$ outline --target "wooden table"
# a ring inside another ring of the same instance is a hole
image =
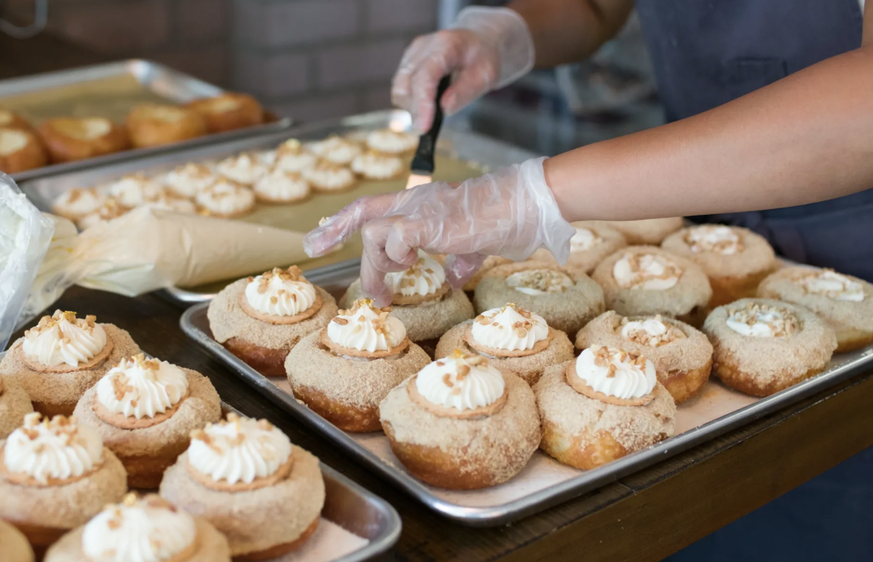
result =
[[[100,322],[112,322],[128,330],[144,351],[209,376],[223,399],[251,417],[267,417],[288,434],[293,441],[391,503],[403,518],[404,530],[393,555],[400,561],[456,560],[467,562],[486,560],[550,561],[579,560],[579,553],[584,552],[586,561],[605,560],[659,560],[803,483],[873,443],[873,370],[852,380],[711,442],[601,489],[511,525],[486,529],[471,529],[439,517],[358,464],[238,380],[230,372],[189,341],[177,325],[182,310],[153,294],[133,299],[74,287],[57,303],[56,308],[97,315]]]

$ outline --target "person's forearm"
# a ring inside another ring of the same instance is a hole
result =
[[[632,0],[515,0],[507,6],[518,12],[528,24],[536,49],[536,67],[549,67],[581,60],[593,54],[603,43],[611,38],[621,29],[633,6]]]
[[[545,165],[546,178],[567,220],[599,219],[623,220],[759,210],[810,203],[846,195],[873,187],[873,44],[857,50],[829,59],[725,105],[687,119],[631,135],[589,145],[549,159]]]

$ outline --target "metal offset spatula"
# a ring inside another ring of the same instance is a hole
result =
[[[407,183],[406,190],[431,182],[433,176],[435,165],[434,161],[437,138],[441,128],[444,116],[440,102],[451,81],[451,77],[447,75],[442,78],[438,84],[433,122],[429,131],[421,135],[419,144],[411,163],[411,174]]]

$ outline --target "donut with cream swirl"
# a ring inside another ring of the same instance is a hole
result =
[[[23,426],[13,432],[2,446],[2,472],[6,479],[15,483],[32,486],[48,486],[63,485],[82,478],[99,469],[103,461],[103,444],[99,435],[93,428],[79,425],[75,417],[55,416],[52,420],[44,419],[38,412],[25,415]]]
[[[384,280],[392,289],[393,294],[392,303],[396,305],[410,305],[438,299],[449,291],[450,287],[446,281],[445,271],[441,264],[423,252],[419,251],[417,261],[405,271],[387,273]]]
[[[664,290],[675,286],[684,271],[665,256],[653,254],[640,254],[636,255],[628,253],[620,258],[613,267],[613,276],[619,287],[626,289]]]
[[[255,205],[255,196],[252,190],[231,180],[221,179],[198,192],[195,197],[195,202],[202,211],[213,216],[225,218],[233,218],[244,215],[252,211]]]
[[[244,311],[254,318],[276,324],[290,324],[299,322],[312,316],[321,308],[322,300],[314,286],[305,279],[297,266],[291,266],[286,270],[277,268],[258,276],[249,278],[240,300]]]
[[[46,316],[42,318],[37,326],[26,331],[21,347],[22,358],[28,366],[36,370],[63,372],[89,368],[105,358],[111,350],[112,345],[103,327],[96,323],[96,317],[90,315],[83,319],[78,319],[73,311],[62,312],[58,310],[50,317]]]
[[[305,149],[300,141],[296,139],[290,139],[283,143],[276,149],[275,156],[275,162],[276,168],[287,172],[298,173],[315,165],[318,159],[316,155]]]
[[[403,322],[390,314],[391,308],[375,308],[371,299],[362,299],[355,302],[350,310],[340,310],[323,331],[321,337],[322,343],[336,354],[353,357],[380,358],[396,355],[404,350],[409,344]]]
[[[501,372],[489,364],[484,357],[464,354],[457,351],[450,356],[430,363],[409,380],[407,387],[411,399],[420,406],[437,415],[465,419],[494,415],[506,403],[505,382]]]
[[[654,398],[653,391],[657,383],[656,371],[653,363],[641,355],[603,346],[595,345],[583,351],[573,364],[568,365],[566,382],[578,392],[608,403],[635,406],[644,405]]]
[[[188,469],[194,478],[206,487],[231,491],[253,490],[272,485],[281,480],[290,472],[293,459],[291,443],[286,435],[266,421],[239,417],[231,412],[225,421],[208,425],[203,429],[192,432],[192,441],[187,453]]]
[[[486,353],[491,352],[496,355],[529,355],[542,350],[548,345],[549,335],[549,328],[545,320],[540,316],[524,310],[518,309],[514,303],[508,303],[505,307],[491,309],[484,312],[477,317],[470,328],[467,342],[472,348]]]

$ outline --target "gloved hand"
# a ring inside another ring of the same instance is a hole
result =
[[[475,273],[487,255],[498,255],[518,261],[526,259],[538,248],[547,248],[561,264],[569,257],[571,238],[576,231],[562,216],[552,193],[545,181],[543,169],[544,158],[538,158],[469,180],[456,187],[440,182],[420,186],[410,190],[359,199],[306,235],[303,242],[306,253],[312,257],[323,255],[357,231],[362,230],[364,249],[361,268],[362,292],[374,298],[380,307],[390,303],[391,292],[384,282],[386,272],[405,270],[417,260],[417,248],[432,254],[449,254],[446,266],[448,280],[456,288],[461,286]]]
[[[455,113],[489,91],[508,85],[530,71],[534,64],[534,44],[526,23],[518,13],[508,8],[468,7],[461,11],[452,28],[416,38],[404,53],[393,81],[392,90],[392,103],[412,113],[414,128],[421,132],[427,131],[432,123],[435,107],[435,97],[438,83],[444,75],[455,73],[452,84],[442,97],[442,107],[448,115]]]

